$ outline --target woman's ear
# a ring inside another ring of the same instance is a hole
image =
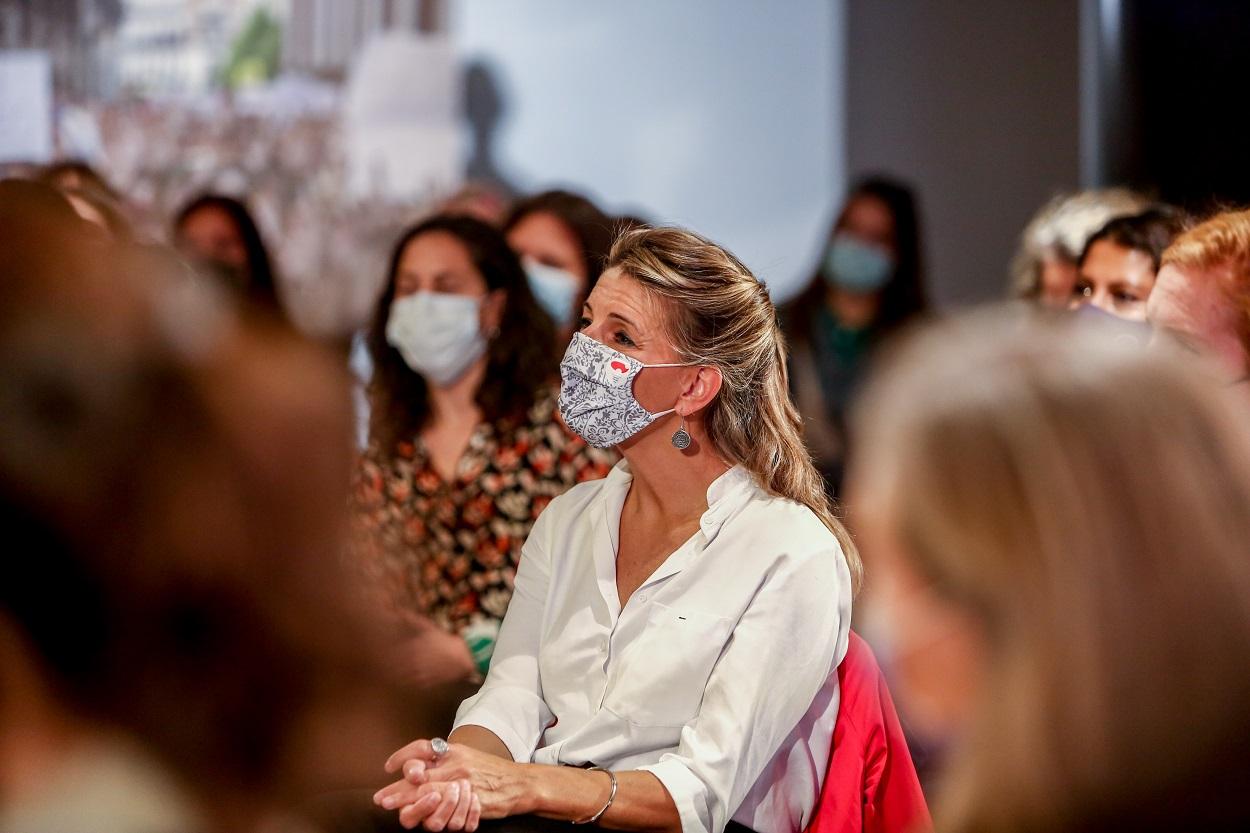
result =
[[[482,331],[489,334],[496,334],[500,329],[507,301],[507,291],[501,288],[489,291],[481,303],[480,316]]]
[[[680,416],[691,416],[706,407],[715,397],[721,388],[723,377],[719,369],[712,366],[700,366],[691,370],[696,371],[687,378],[681,395],[675,409]]]

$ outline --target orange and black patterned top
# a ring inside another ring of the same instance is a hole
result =
[[[478,425],[450,483],[435,470],[419,437],[386,452],[371,445],[361,459],[354,490],[357,532],[356,557],[373,587],[380,589],[386,605],[402,619],[412,614],[424,615],[450,631],[461,633],[478,624],[496,628],[508,607],[521,548],[536,518],[552,499],[579,482],[604,477],[617,460],[616,452],[591,448],[555,419],[557,391],[544,389],[520,425]]]

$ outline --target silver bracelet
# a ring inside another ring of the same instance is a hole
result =
[[[616,775],[611,771],[599,766],[594,766],[587,768],[587,772],[596,771],[605,772],[611,778],[611,787],[609,796],[606,803],[599,811],[589,818],[571,822],[575,825],[584,825],[596,823],[611,807],[617,794],[618,788],[618,781]]]

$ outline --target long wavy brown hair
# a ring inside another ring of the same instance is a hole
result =
[[[543,387],[553,379],[559,367],[554,325],[532,295],[520,263],[500,231],[475,218],[439,215],[414,226],[401,235],[391,255],[386,286],[376,306],[367,342],[375,370],[368,390],[371,407],[370,440],[386,452],[397,443],[413,438],[430,418],[428,387],[422,376],[409,367],[399,352],[386,341],[386,328],[394,298],[398,265],[407,247],[422,234],[446,232],[461,242],[490,290],[502,289],[507,295],[499,329],[489,343],[487,372],[475,398],[487,422],[516,422],[522,420]]]
[[[744,466],[769,493],[791,499],[810,508],[837,538],[851,574],[854,590],[862,583],[862,564],[850,535],[834,513],[819,474],[801,437],[801,418],[788,393],[785,340],[780,329],[777,312],[764,285],[733,254],[694,233],[676,228],[643,228],[621,234],[610,252],[607,268],[619,268],[661,298],[668,299],[674,312],[668,328],[673,345],[685,361],[717,368],[723,376],[722,389],[707,407],[706,423],[710,442],[725,460]]]

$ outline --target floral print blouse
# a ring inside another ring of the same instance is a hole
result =
[[[357,531],[356,559],[387,607],[401,619],[422,614],[452,632],[487,631],[490,643],[508,606],[522,546],[536,518],[551,500],[577,483],[605,476],[618,459],[613,451],[593,449],[556,420],[556,391],[549,387],[541,393],[522,424],[510,426],[483,423],[477,426],[450,482],[435,470],[419,436],[387,451],[370,444],[361,461],[353,490]]]

